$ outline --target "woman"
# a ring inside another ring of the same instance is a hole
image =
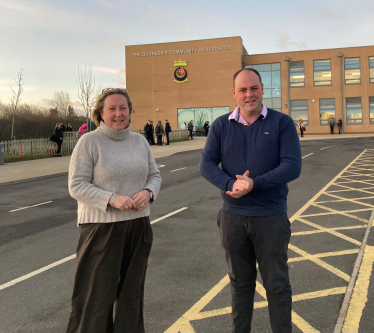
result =
[[[301,119],[299,119],[298,126],[300,130],[301,135],[299,136],[303,137],[304,136],[303,131],[304,133],[304,127],[303,120]]]
[[[163,145],[162,140],[162,136],[165,135],[165,131],[163,126],[161,122],[161,120],[159,120],[157,125],[156,126],[155,131],[157,138],[157,144],[158,146],[162,146]]]
[[[150,212],[149,203],[157,197],[161,183],[161,178],[148,143],[142,135],[131,132],[130,118],[132,105],[126,89],[114,88],[104,90],[97,100],[93,113],[93,118],[98,128],[84,136],[79,140],[72,154],[69,171],[69,191],[71,196],[78,201],[78,213],[79,241],[77,250],[75,279],[72,300],[72,309],[67,331],[69,333],[106,332],[125,332],[144,333],[143,308],[144,284],[148,258],[152,243],[152,231],[149,218]]]
[[[193,133],[192,135],[193,127],[194,127],[193,124],[192,119],[188,124],[188,128],[190,139],[193,140]]]
[[[87,124],[85,123],[84,122],[80,128],[79,127],[78,134],[78,138],[79,138],[83,135],[87,133]]]
[[[57,123],[55,127],[54,133],[55,141],[58,146],[58,148],[56,152],[55,157],[61,157],[61,150],[63,138],[63,134],[62,123]]]

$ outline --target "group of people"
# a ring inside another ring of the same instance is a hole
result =
[[[163,145],[163,138],[165,135],[166,139],[166,145],[170,145],[169,135],[172,130],[171,126],[168,120],[166,118],[165,123],[165,129],[160,119],[155,127],[154,128],[153,121],[149,119],[147,123],[144,127],[144,131],[146,135],[146,138],[150,146],[151,145],[156,145],[155,141],[154,140],[154,134],[156,134],[157,142],[158,147]]]
[[[194,127],[193,122],[192,120],[187,124],[188,123],[184,122],[184,128],[188,130],[188,138],[192,140],[193,140],[193,130],[195,126]],[[204,131],[205,133],[205,137],[209,136],[208,135],[209,130],[210,126],[209,125],[209,121],[206,121],[203,126]]]
[[[66,127],[63,123],[59,122],[57,122],[54,131],[50,139],[52,141],[56,143],[58,147],[58,148],[55,155],[57,157],[61,157],[61,151],[63,140],[63,134],[66,130],[66,132],[71,132],[73,131],[73,127],[70,122]],[[82,135],[87,133],[87,125],[85,122],[79,129],[77,134],[79,139]]]
[[[151,120],[147,125],[147,139],[142,135],[131,131],[132,104],[126,90],[119,88],[104,89],[97,101],[92,115],[98,128],[79,140],[72,154],[69,171],[69,191],[71,196],[78,201],[78,216],[79,236],[71,312],[67,332],[72,333],[100,332],[104,333],[121,332],[144,333],[143,302],[146,270],[153,239],[149,216],[151,204],[156,200],[161,187],[161,177],[150,148]],[[301,170],[301,152],[297,132],[291,118],[287,115],[268,108],[262,103],[264,88],[259,72],[249,67],[234,73],[232,93],[238,107],[231,113],[218,117],[211,126],[200,162],[200,174],[220,190],[223,203],[217,219],[222,246],[225,251],[231,285],[233,332],[239,333],[250,332],[256,286],[257,262],[266,293],[271,326],[274,333],[291,333],[292,293],[288,274],[287,255],[291,232],[287,212],[287,183],[299,177]]]
[[[299,125],[297,125],[300,131],[300,136],[303,137],[304,135],[304,131],[306,131],[306,129],[304,123],[302,119],[299,119],[298,124]],[[329,119],[330,133],[333,134],[334,134],[334,128],[335,124],[334,117],[332,117]],[[342,133],[342,121],[339,117],[336,123],[339,131],[338,135]]]

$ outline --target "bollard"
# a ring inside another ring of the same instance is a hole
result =
[[[0,143],[0,165],[4,165],[4,144]]]

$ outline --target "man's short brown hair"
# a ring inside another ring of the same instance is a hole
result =
[[[238,75],[239,74],[244,71],[248,71],[253,72],[259,77],[260,83],[261,85],[262,83],[262,81],[260,73],[256,70],[252,68],[243,68],[239,70],[233,75],[233,88],[235,88],[235,82],[236,78]]]

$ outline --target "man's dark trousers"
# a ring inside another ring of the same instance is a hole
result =
[[[287,213],[271,216],[240,216],[220,211],[217,221],[219,227],[222,245],[226,252],[226,260],[228,264],[231,287],[232,303],[233,333],[251,333],[251,327],[257,271],[255,266],[257,261],[266,292],[268,303],[268,308],[271,326],[274,333],[290,333],[292,329],[291,321],[292,299],[292,293],[288,274],[287,253],[291,232]]]

